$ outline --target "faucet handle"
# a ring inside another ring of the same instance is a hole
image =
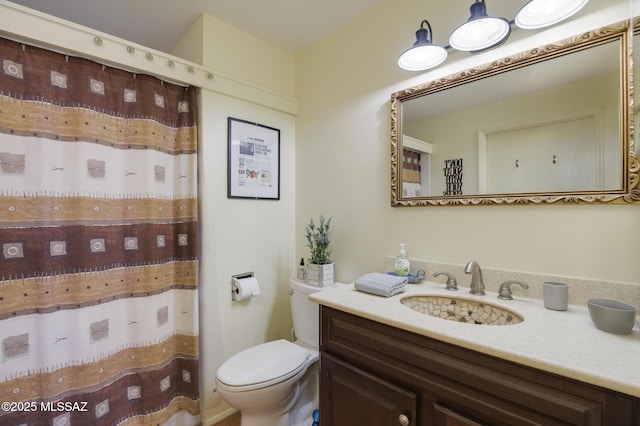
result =
[[[506,300],[513,300],[511,293],[511,284],[515,284],[519,285],[525,289],[529,288],[528,284],[522,281],[514,280],[509,280],[502,283],[499,289],[498,298]]]
[[[447,280],[445,289],[447,290],[456,291],[458,290],[456,278],[452,274],[445,272],[434,272],[433,275],[434,278],[439,277],[437,276],[443,275],[447,276]]]

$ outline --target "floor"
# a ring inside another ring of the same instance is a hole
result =
[[[236,413],[232,415],[227,417],[220,421],[214,424],[214,426],[240,426],[241,416],[240,417],[240,412],[236,412]]]

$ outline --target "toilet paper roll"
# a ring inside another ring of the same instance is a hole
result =
[[[248,277],[246,278],[242,278],[240,279],[234,278],[236,289],[236,293],[235,300],[242,300],[247,299],[251,297],[256,296],[261,294],[259,283],[255,277]]]

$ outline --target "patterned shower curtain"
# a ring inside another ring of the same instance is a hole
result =
[[[429,193],[424,193],[421,182],[422,181],[421,172],[421,153],[407,148],[403,148],[402,155],[402,189],[404,197],[412,197],[425,195],[429,195]]]
[[[151,76],[137,74],[0,38],[0,303],[0,425],[125,425],[190,424],[199,422],[198,319],[197,126],[197,89],[169,84]]]

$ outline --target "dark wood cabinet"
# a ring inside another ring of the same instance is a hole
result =
[[[434,404],[435,413],[434,422],[435,426],[482,426],[482,424],[478,423],[473,420],[450,409],[441,406],[437,404]]]
[[[416,411],[416,398],[415,394],[355,367],[345,364],[327,354],[323,359],[321,374],[321,381],[325,384],[333,402],[326,411],[322,411],[322,424],[343,425],[363,425],[372,426],[409,425]]]
[[[321,306],[321,394],[320,398],[321,422],[322,426],[381,425],[400,425],[445,426],[493,425],[497,426],[570,425],[640,426],[640,399],[477,352],[326,307]]]

